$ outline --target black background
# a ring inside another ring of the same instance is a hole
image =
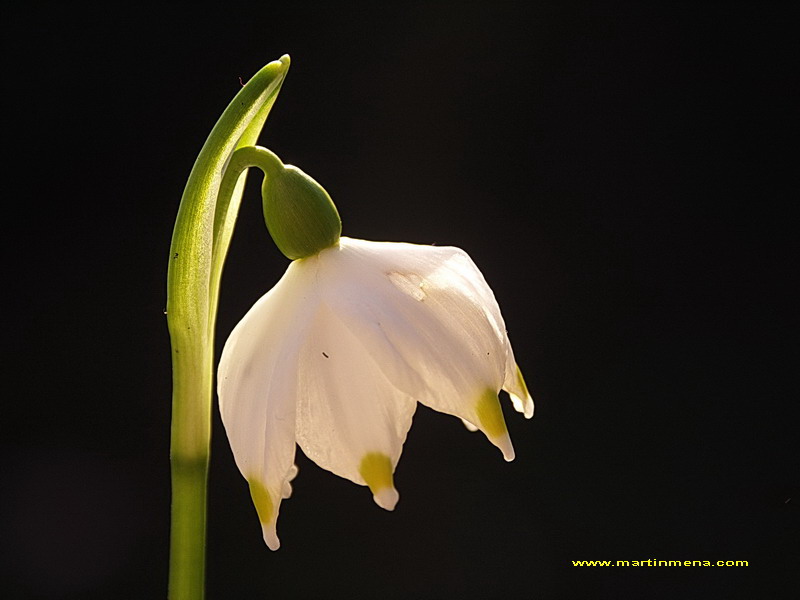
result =
[[[621,598],[794,597],[798,590],[798,453],[796,427],[796,306],[787,293],[797,274],[795,230],[788,207],[796,203],[796,95],[789,92],[795,69],[797,15],[759,4],[567,6],[560,3],[477,3],[322,6],[268,2],[207,7],[3,9],[3,48],[6,349],[0,517],[5,554],[2,583],[11,598],[156,598],[165,596],[168,552],[170,362],[164,310],[166,267],[172,226],[185,179],[209,130],[244,79],[285,52],[293,64],[260,142],[322,182],[336,201],[349,237],[456,245],[469,251],[496,293],[538,409],[532,422],[505,411],[518,456],[514,463],[452,418],[419,408],[395,477],[402,499],[393,515],[376,508],[366,490],[323,471],[302,456],[293,498],[281,507],[279,552],[265,548],[244,481],[237,472],[216,412],[211,473],[207,580],[209,598]],[[275,283],[287,265],[262,226],[258,185],[250,182],[223,282],[217,346],[255,300]],[[571,560],[749,560],[749,568],[575,568]]]

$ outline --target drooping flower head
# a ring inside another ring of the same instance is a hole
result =
[[[267,545],[273,550],[279,547],[275,526],[281,502],[291,494],[296,444],[320,467],[370,489],[377,505],[392,511],[399,498],[392,479],[417,403],[460,418],[470,429],[482,431],[509,462],[515,455],[497,396],[500,390],[507,391],[516,410],[531,418],[534,405],[517,366],[498,304],[484,277],[466,253],[456,248],[338,238],[334,244],[292,262],[280,282],[258,301],[235,328],[224,346],[218,373],[218,391],[221,414],[238,467],[248,482]]]

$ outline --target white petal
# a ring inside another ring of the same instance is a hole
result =
[[[534,411],[534,402],[529,392],[521,371],[517,365],[513,363],[513,367],[506,370],[506,379],[504,383],[503,388],[509,395],[516,411],[522,413],[526,419],[530,419],[533,415]],[[510,359],[513,361],[513,354]]]
[[[297,465],[292,465],[289,470],[284,481],[281,494],[283,499],[287,499],[291,497],[292,493],[292,487],[291,482],[297,475],[299,471]]]
[[[384,370],[386,377],[397,387],[413,394],[416,399],[436,410],[457,416],[478,426],[503,452],[508,461],[514,456],[499,406],[494,407],[488,397],[501,389],[505,380],[510,348],[499,309],[492,293],[479,271],[465,253],[457,248],[369,242],[342,238],[340,248],[327,250],[320,254],[322,286],[332,311],[354,321],[358,315],[373,322],[393,350],[395,367]],[[416,373],[416,377],[397,377],[409,368]]]
[[[233,330],[223,349],[218,372],[218,393],[221,414],[237,465],[250,485],[251,495],[258,511],[266,544],[273,550],[279,546],[276,525],[281,499],[291,492],[289,482],[297,471],[293,466],[295,450],[295,408],[297,388],[297,360],[305,326],[303,317],[313,299],[307,293],[314,272],[301,262],[294,262],[274,288],[258,301]]]
[[[462,422],[466,429],[471,432],[476,432],[480,429],[476,426],[472,423],[464,419],[461,419]]]
[[[336,314],[325,302],[325,295],[312,324],[309,335],[300,357],[300,372],[297,413],[297,440],[306,455],[323,468],[361,485],[369,485],[376,504],[391,511],[399,498],[393,484],[392,474],[399,458],[416,406],[414,400],[405,392],[392,385],[383,370],[403,369],[393,363],[398,359],[388,347],[366,341],[361,320],[352,320],[349,315]]]

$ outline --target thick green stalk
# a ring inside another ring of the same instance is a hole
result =
[[[170,553],[169,595],[170,600],[198,600],[204,597],[205,550],[207,479],[210,444],[214,357],[213,348],[220,275],[242,194],[246,173],[241,172],[225,200],[225,216],[215,222],[221,182],[230,157],[236,148],[254,144],[279,91],[289,66],[289,57],[285,56],[261,69],[235,96],[216,124],[198,156],[185,187],[177,217],[170,251],[167,292],[167,317],[172,347],[173,387],[171,439],[172,499]]]

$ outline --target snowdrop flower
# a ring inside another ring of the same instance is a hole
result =
[[[498,304],[485,279],[468,255],[458,248],[366,241],[337,236],[336,241],[310,256],[293,261],[280,281],[251,308],[226,341],[218,371],[219,405],[236,463],[248,483],[268,547],[279,548],[276,525],[281,500],[290,497],[296,444],[319,466],[370,490],[378,506],[393,511],[399,497],[392,479],[418,401],[432,409],[462,418],[469,429],[482,431],[509,462],[515,456],[498,399],[500,389],[507,391],[516,410],[530,419],[534,405],[514,358]]]

